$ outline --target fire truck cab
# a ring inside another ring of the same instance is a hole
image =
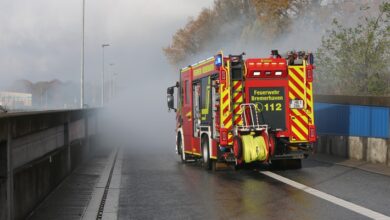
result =
[[[296,168],[300,168],[302,159],[306,157],[316,139],[316,131],[314,123],[312,86],[313,78],[313,54],[301,52],[299,53],[291,52],[283,59],[275,49],[271,56],[266,58],[252,58],[244,59],[245,54],[224,56],[221,52],[210,58],[184,68],[180,69],[180,78],[176,85],[167,89],[168,108],[176,111],[176,149],[183,162],[195,159],[201,159],[206,169],[211,169],[218,163],[226,163],[234,165],[256,162],[275,164],[290,162]],[[174,92],[177,88],[177,104],[175,109],[174,102]]]

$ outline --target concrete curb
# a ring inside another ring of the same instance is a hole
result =
[[[363,161],[362,160],[348,159],[340,157],[323,154],[315,154],[309,156],[309,160],[312,160],[317,161],[323,163],[333,164],[348,167],[357,169],[365,171],[372,173],[388,176],[390,177],[390,167],[386,165],[382,164],[376,164]]]
[[[315,151],[319,153],[331,155],[349,159],[354,159],[376,164],[381,164],[385,165],[390,166],[390,139],[375,138],[369,137],[342,136],[341,136],[320,136],[315,147]]]

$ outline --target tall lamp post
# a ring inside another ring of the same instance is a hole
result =
[[[108,98],[109,96],[109,101],[111,102],[113,95],[113,75],[110,74],[109,83],[109,93]],[[110,69],[110,73],[112,70],[114,65],[116,64],[113,63],[111,63],[109,64],[111,68]]]
[[[113,97],[116,96],[116,77],[119,75],[117,73],[113,73],[112,88],[112,95]]]
[[[85,57],[85,51],[84,53],[85,47],[85,0],[83,0],[82,3],[82,38],[81,57],[81,76],[80,81],[81,85],[80,104],[80,108],[83,108],[84,106],[84,77],[85,63],[84,65]]]
[[[110,46],[110,44],[102,44],[102,88],[101,92],[102,92],[101,96],[102,100],[101,98],[101,104],[103,108],[104,104],[104,93],[105,95],[104,88],[104,81],[105,83],[104,77],[105,73],[103,72],[105,72],[105,68],[104,53],[104,48]]]

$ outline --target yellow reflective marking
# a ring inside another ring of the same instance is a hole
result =
[[[201,156],[201,154],[199,153],[194,152],[190,151],[185,151],[185,153],[189,154],[198,155],[196,156]],[[194,148],[194,150],[195,150],[195,149]]]
[[[299,140],[305,140],[304,136],[293,126],[291,126],[292,130],[293,133],[298,136]]]
[[[227,102],[223,102],[223,99],[227,96],[229,96],[228,91],[225,90],[222,94],[221,101],[221,105],[222,109],[221,109],[223,113],[223,109],[228,106],[229,106],[230,103],[229,98],[225,101]]]
[[[242,85],[241,81],[233,81],[233,88],[236,87],[236,86],[239,82],[241,85],[236,89],[234,90],[237,91],[241,91],[242,89]]]
[[[234,102],[236,103],[242,103],[243,101],[243,97],[242,96],[238,99],[236,99],[238,100]],[[235,97],[236,97],[236,96],[235,95]]]
[[[226,75],[226,84],[223,84],[220,88],[221,97],[220,100],[220,109],[221,127],[224,128],[230,129],[232,126],[232,119],[228,120],[228,121],[226,124],[224,123],[227,118],[232,114],[230,102],[231,102],[230,95],[230,71],[229,73],[230,62],[227,62],[227,68],[226,70],[223,66],[222,69],[225,71]],[[227,111],[224,115],[224,110],[227,109]],[[223,100],[226,99],[226,100],[224,103]]]
[[[216,159],[218,158],[214,156],[210,156],[211,159]]]
[[[300,99],[305,100],[304,95],[305,94],[302,94],[294,84],[291,84],[293,83],[289,81],[289,84],[290,88],[294,90],[300,97],[298,98],[302,98]]]
[[[314,124],[314,113],[313,102],[314,102],[313,98],[312,83],[308,82],[307,85],[307,93],[310,97],[310,101],[308,100],[307,99],[307,104],[311,109],[311,111],[308,111],[308,115],[311,120],[311,124]]]
[[[225,124],[225,128],[230,128],[232,125],[232,120],[230,120]]]
[[[304,82],[303,82],[296,76],[294,72],[291,71],[289,75],[290,75],[291,79],[292,77],[294,81],[303,89],[305,88]]]
[[[303,124],[298,121],[296,121],[294,122],[298,125],[299,129],[300,127],[301,129],[304,133],[304,135],[307,135],[308,134],[308,130]]]
[[[230,138],[231,140],[233,136],[230,132],[228,135],[228,141]],[[233,141],[229,141],[228,144],[230,145],[232,142]]]
[[[305,69],[307,69],[303,66],[297,66],[295,67],[289,67],[289,69],[293,69],[303,78],[305,78],[304,72],[299,69],[303,67]]]
[[[292,112],[296,115],[302,115],[299,111],[298,109],[292,109]]]
[[[211,64],[203,66],[204,67],[201,67],[194,69],[193,74],[194,76],[198,76],[204,73],[210,72],[210,71],[214,70],[215,66],[214,67],[214,63],[211,63]]]
[[[202,74],[202,69],[198,68],[200,69],[196,69],[193,71],[193,75],[196,76]]]

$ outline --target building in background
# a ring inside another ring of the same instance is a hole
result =
[[[0,105],[10,110],[27,109],[31,108],[32,106],[32,94],[30,93],[9,92],[8,92],[4,91],[0,93]]]

